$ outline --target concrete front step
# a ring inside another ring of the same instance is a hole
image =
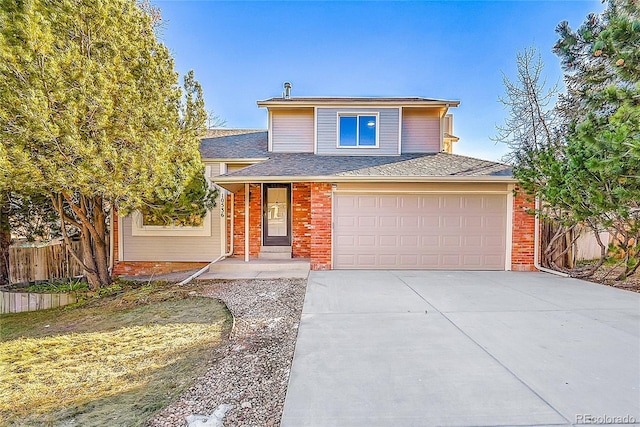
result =
[[[286,260],[292,258],[292,246],[261,246],[260,252],[258,256],[259,259],[272,260]]]
[[[261,246],[260,251],[262,253],[289,253],[289,255],[292,251],[292,246]]]
[[[267,252],[260,252],[258,256],[259,259],[270,260],[283,260],[292,259],[292,257],[291,253],[268,252]]]

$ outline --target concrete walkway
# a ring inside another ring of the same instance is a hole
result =
[[[541,273],[493,272],[311,271],[281,427],[324,426],[458,426],[577,425],[583,424],[640,425],[640,294]]]
[[[203,274],[199,277],[200,280],[221,279],[270,279],[293,278],[307,278],[310,270],[310,260],[300,258],[285,260],[252,260],[246,263],[244,260],[235,258],[227,258],[211,266],[210,271]]]

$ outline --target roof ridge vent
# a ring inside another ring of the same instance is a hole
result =
[[[290,82],[285,82],[284,85],[283,99],[290,99],[291,97],[291,90],[292,86]]]

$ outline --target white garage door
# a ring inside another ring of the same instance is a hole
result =
[[[505,270],[507,195],[468,195],[448,194],[430,195],[334,194],[334,269],[390,269]]]

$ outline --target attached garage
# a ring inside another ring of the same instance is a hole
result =
[[[423,269],[446,270],[506,270],[508,227],[508,193],[494,194],[466,194],[462,193],[440,194],[390,194],[362,193],[335,193],[333,203],[333,264],[336,269]]]

